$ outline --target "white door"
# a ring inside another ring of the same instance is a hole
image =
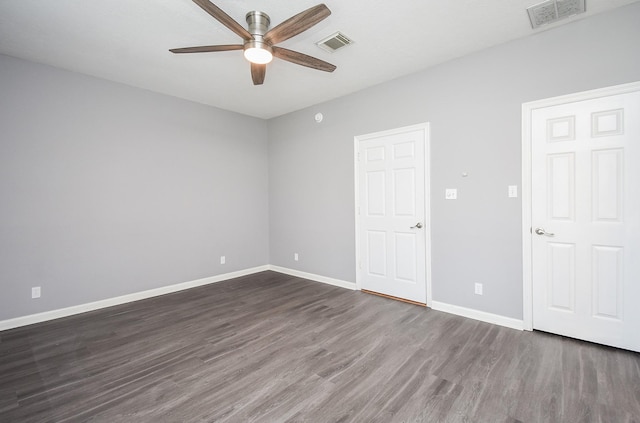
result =
[[[362,289],[423,304],[427,302],[426,289],[427,239],[429,230],[426,201],[428,197],[425,167],[428,148],[428,123],[384,132],[356,137],[357,171],[357,209],[358,286]]]
[[[639,91],[532,110],[531,118],[532,198],[531,204],[532,240],[533,328],[608,345],[640,351],[640,93]]]

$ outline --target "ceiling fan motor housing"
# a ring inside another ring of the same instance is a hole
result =
[[[270,18],[266,13],[258,11],[251,11],[246,14],[246,18],[249,34],[250,32],[254,39],[245,41],[244,46],[244,50],[253,49],[260,49],[265,50],[272,54],[273,52],[271,45],[265,42],[263,38],[264,35],[268,30],[270,23]]]

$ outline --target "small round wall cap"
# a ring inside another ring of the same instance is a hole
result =
[[[317,123],[318,123],[322,122],[323,118],[323,114],[321,113],[317,113],[314,118],[316,122]]]

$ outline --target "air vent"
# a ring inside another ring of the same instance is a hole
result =
[[[340,32],[336,32],[336,33],[316,43],[319,47],[329,52],[334,52],[344,47],[354,43],[350,38]]]
[[[527,9],[532,27],[535,29],[541,26],[546,25],[577,14],[585,12],[585,0],[548,0],[533,6],[532,6]]]

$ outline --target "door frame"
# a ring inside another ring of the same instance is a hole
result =
[[[425,167],[424,172],[424,203],[425,214],[424,218],[425,232],[425,263],[426,303],[427,307],[431,307],[432,302],[431,279],[431,229],[430,188],[430,174],[431,170],[430,161],[430,122],[424,122],[418,124],[371,133],[354,136],[354,191],[355,207],[354,211],[355,217],[355,245],[356,289],[361,290],[361,284],[362,274],[360,256],[361,251],[360,240],[360,203],[359,196],[360,192],[359,175],[360,166],[359,155],[359,148],[360,142],[375,138],[393,135],[420,130],[424,132],[424,163]]]
[[[559,96],[530,102],[522,104],[522,249],[523,271],[523,329],[533,331],[533,276],[532,245],[533,241],[532,230],[532,161],[531,152],[532,144],[531,140],[532,122],[531,116],[534,110],[565,104],[640,91],[640,81]]]

